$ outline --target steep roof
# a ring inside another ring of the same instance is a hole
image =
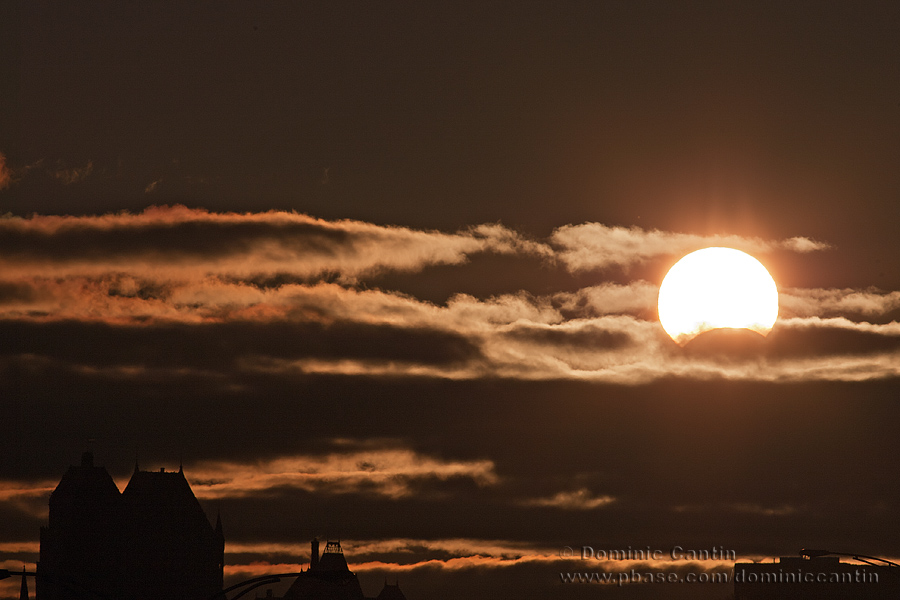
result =
[[[405,596],[400,589],[398,584],[393,585],[389,584],[385,581],[384,587],[376,598],[376,600],[406,600]]]
[[[81,464],[77,466],[70,466],[53,492],[50,498],[72,497],[83,494],[95,498],[105,499],[119,497],[119,491],[115,483],[105,468],[101,466],[95,466],[93,460],[93,453],[85,452],[82,456]]]
[[[340,574],[317,573],[313,571],[305,571],[298,577],[284,595],[284,600],[366,600],[356,575],[348,572],[346,575]]]
[[[328,541],[324,550],[317,564],[312,570],[320,572],[345,572],[349,573],[349,567],[344,555],[339,541]]]
[[[134,517],[157,526],[167,524],[205,536],[215,532],[193,492],[182,471],[167,472],[162,469],[158,471],[135,471],[122,494],[123,499]]]
[[[317,562],[313,561],[313,566],[298,577],[284,595],[284,600],[366,600],[356,574],[350,571],[339,541],[328,541],[325,549]],[[313,549],[317,548],[317,541],[313,541]]]
[[[107,514],[110,509],[115,511],[123,505],[119,490],[112,478],[104,467],[94,465],[92,452],[84,452],[80,465],[69,467],[50,497],[50,527],[61,526],[63,522],[70,527],[78,521],[86,526],[96,520],[108,520]]]

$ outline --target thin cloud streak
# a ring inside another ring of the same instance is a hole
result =
[[[544,563],[550,565],[558,565],[563,569],[571,570],[585,567],[585,561],[578,559],[560,559],[558,551],[541,554],[523,554],[516,556],[497,556],[486,554],[474,554],[445,558],[430,558],[408,563],[389,562],[380,560],[355,561],[350,557],[351,569],[356,572],[392,572],[399,573],[430,569],[446,571],[456,571],[478,569],[503,569],[527,563]],[[733,567],[735,561],[726,559],[711,559],[705,560],[689,560],[685,559],[663,560],[635,560],[625,559],[593,560],[588,563],[591,570],[613,573],[628,572],[636,568],[672,571],[682,571],[686,570],[710,572],[727,570]],[[231,576],[241,575],[247,577],[295,571],[305,568],[307,563],[268,563],[261,560],[246,564],[226,565],[226,575]],[[741,557],[745,560],[750,557]]]
[[[191,467],[191,483],[197,497],[203,499],[237,498],[274,492],[287,488],[333,494],[368,492],[394,499],[410,496],[414,494],[411,484],[416,479],[437,479],[468,478],[480,486],[494,485],[499,481],[492,461],[445,461],[421,455],[410,450],[399,448],[357,451],[349,453],[334,453],[323,456],[290,456],[249,464],[229,462],[205,462]]]
[[[559,550],[537,546],[527,542],[504,540],[488,540],[472,538],[429,539],[411,538],[398,538],[367,540],[346,539],[342,540],[342,547],[354,557],[364,558],[388,554],[399,554],[413,556],[424,554],[446,554],[460,556],[481,555],[503,557],[518,557],[529,554],[552,555]],[[290,554],[309,560],[310,544],[257,543],[228,542],[226,546],[226,554]]]
[[[0,262],[7,276],[27,276],[37,269],[46,277],[75,276],[101,276],[119,272],[162,280],[195,279],[212,275],[248,278],[285,274],[309,279],[331,273],[348,281],[384,271],[417,271],[428,265],[464,263],[470,255],[482,252],[548,254],[547,246],[526,240],[517,233],[498,224],[479,225],[456,233],[417,230],[396,226],[382,226],[354,220],[328,221],[301,214],[278,211],[255,213],[216,213],[179,206],[151,207],[138,214],[124,213],[82,217],[37,215],[29,218],[9,216],[0,218]]]
[[[591,510],[610,505],[617,500],[613,497],[608,495],[598,496],[594,496],[588,489],[583,488],[573,491],[563,491],[558,493],[551,497],[530,499],[522,501],[523,506],[530,506],[559,508],[565,510]]]
[[[244,372],[288,377],[307,374],[439,378],[577,379],[634,385],[669,377],[768,381],[861,380],[896,377],[898,322],[872,323],[864,319],[884,320],[900,307],[900,292],[790,289],[781,293],[782,316],[763,354],[715,357],[675,349],[655,320],[657,285],[641,280],[623,283],[603,282],[573,291],[534,295],[523,291],[483,298],[457,293],[439,305],[397,291],[362,288],[358,277],[383,270],[418,271],[429,265],[463,263],[474,253],[524,254],[559,261],[574,271],[614,265],[624,266],[714,243],[762,252],[822,250],[826,245],[802,238],[773,241],[725,236],[704,236],[587,224],[557,228],[546,244],[528,240],[501,225],[484,225],[451,234],[351,221],[327,221],[289,212],[216,213],[176,206],[89,217],[47,216],[0,218],[0,262],[6,266],[0,282],[0,318],[8,323],[95,323],[124,328],[107,333],[109,344],[117,343],[116,331],[137,339],[134,328],[157,329],[181,323],[191,326],[168,336],[210,336],[212,324],[270,325],[315,324],[315,333],[332,347],[371,347],[372,330],[339,328],[343,324],[376,326],[381,334],[396,332],[395,345],[425,341],[446,347],[453,360],[420,360],[396,347],[382,353],[326,354],[311,347],[270,349],[237,341],[218,363],[151,364],[126,351],[101,364],[93,359],[33,351],[21,360],[50,362],[126,378],[158,375],[230,378]],[[276,273],[315,278],[330,272],[336,281],[265,283],[253,277]],[[832,345],[791,343],[809,337],[810,330],[833,341]],[[98,344],[107,338],[94,331]]]
[[[706,356],[694,354],[676,347],[658,331],[658,324],[620,316],[586,320],[548,327],[554,331],[573,332],[588,326],[592,334],[602,331],[626,335],[631,343],[621,348],[587,350],[580,344],[547,344],[540,340],[511,342],[501,331],[481,336],[483,360],[474,360],[462,365],[446,366],[350,359],[336,360],[310,359],[245,363],[246,368],[272,374],[287,372],[355,376],[386,376],[439,377],[456,380],[490,377],[530,380],[573,379],[631,385],[637,385],[671,377],[707,380],[718,379],[740,381],[866,381],[900,376],[900,349],[855,354],[851,352],[813,356],[778,356],[778,346],[769,351]],[[784,335],[790,335],[789,329],[819,328],[825,332],[844,330],[869,334],[900,342],[900,323],[881,325],[853,323],[845,319],[822,320],[789,320],[781,325]]]
[[[25,498],[40,497],[49,498],[50,493],[55,489],[57,482],[46,481],[32,482],[25,484],[20,481],[0,481],[0,502],[8,502],[20,498]]]
[[[417,271],[429,265],[461,264],[474,254],[486,252],[535,256],[561,263],[572,271],[633,265],[656,257],[676,255],[711,245],[724,245],[754,252],[788,251],[807,252],[828,248],[826,244],[800,237],[777,241],[731,236],[711,236],[607,226],[595,222],[556,228],[546,243],[529,240],[500,224],[481,224],[453,234],[394,226],[383,226],[354,220],[328,221],[302,214],[274,211],[255,213],[216,213],[179,206],[158,206],[136,214],[124,213],[82,217],[38,215],[27,218],[8,216],[0,219],[0,261],[8,275],[29,275],[38,267],[45,276],[101,275],[119,271],[162,279],[193,278],[215,275],[259,277],[278,273],[310,278],[331,273],[348,280],[385,271]]]
[[[553,299],[561,311],[581,316],[594,316],[619,313],[638,314],[655,311],[658,299],[659,286],[643,280],[635,280],[626,285],[611,283],[606,283],[580,289],[574,292],[562,292],[554,295]]]
[[[20,541],[14,542],[0,542],[0,552],[5,553],[38,553],[40,546],[39,542],[35,541],[32,542]]]
[[[803,237],[797,237],[776,241],[730,235],[701,235],[643,229],[639,227],[615,227],[593,222],[576,225],[569,225],[556,229],[550,237],[551,244],[557,248],[557,257],[570,270],[576,272],[594,269],[604,269],[616,266],[628,267],[661,256],[680,256],[705,247],[716,246],[730,247],[752,253],[768,253],[778,250],[803,253],[828,249],[828,244]]]
[[[780,291],[779,300],[780,307],[785,316],[800,317],[826,317],[853,316],[876,317],[900,310],[900,291],[863,290],[845,289],[824,289],[818,288],[804,289],[792,288]]]
[[[0,508],[6,507],[15,512],[21,513],[30,517],[40,519],[46,519],[49,513],[48,501],[51,493],[56,488],[56,482],[42,481],[32,482],[7,480],[0,482]],[[0,552],[9,552],[12,550],[5,550],[0,544]]]
[[[896,345],[900,324],[857,322],[844,318],[784,318],[779,321],[763,355],[714,357],[700,356],[674,348],[657,323],[627,314],[614,314],[577,318],[571,312],[598,314],[594,302],[575,302],[579,295],[590,299],[611,290],[611,296],[627,298],[619,305],[640,306],[629,297],[646,300],[651,287],[639,281],[633,294],[625,286],[601,287],[559,298],[514,293],[482,300],[464,294],[453,297],[443,306],[421,301],[406,295],[375,290],[354,290],[334,284],[291,285],[265,290],[242,284],[204,282],[196,287],[171,288],[158,300],[110,294],[102,289],[88,291],[98,298],[72,303],[68,316],[63,308],[39,319],[89,319],[94,315],[102,322],[137,328],[153,327],[154,312],[163,323],[172,319],[195,325],[198,336],[209,323],[359,323],[404,331],[434,332],[464,340],[479,352],[444,365],[405,360],[402,354],[382,358],[268,355],[258,347],[251,354],[231,356],[232,363],[245,372],[281,375],[313,373],[465,379],[495,377],[526,379],[568,378],[635,384],[671,376],[765,381],[842,380],[852,381],[896,376]],[[792,344],[790,340],[814,330],[825,336],[849,335],[857,337],[827,346]],[[124,364],[122,375],[140,376],[146,365]],[[87,361],[82,368],[117,368],[113,365],[92,365]],[[103,311],[91,312],[92,302],[102,303]],[[197,368],[214,376],[207,363]],[[192,371],[187,363],[179,369]]]

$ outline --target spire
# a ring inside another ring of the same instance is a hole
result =
[[[217,518],[215,527],[215,531],[218,536],[224,537],[220,510],[217,510]]]
[[[26,573],[25,566],[23,565],[20,593],[19,600],[29,600],[29,596],[27,584]]]

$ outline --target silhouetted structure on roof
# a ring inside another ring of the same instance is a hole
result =
[[[406,600],[405,596],[399,587],[398,583],[391,585],[385,580],[384,586],[382,590],[376,598],[376,600]]]
[[[144,472],[136,467],[129,483],[121,494],[105,468],[93,465],[93,454],[86,451],[79,466],[70,467],[50,497],[49,526],[41,528],[40,557],[37,568],[36,596],[37,600],[96,600],[98,592],[113,600],[205,600],[223,588],[224,538],[220,519],[213,528],[180,469],[176,472]]]
[[[319,556],[319,541],[315,538],[311,543],[310,568],[299,576],[283,596],[283,600],[370,600],[363,593],[356,574],[350,570],[339,541],[328,541],[323,552]],[[406,600],[398,585],[392,586],[386,583],[376,600]]]
[[[25,575],[25,568],[23,565],[22,577],[21,579],[19,600],[29,600],[29,594],[27,584],[27,579]]]
[[[900,568],[886,565],[842,563],[837,556],[817,556],[813,557],[782,557],[771,563],[734,563],[734,584],[735,600],[897,600],[900,596]]]

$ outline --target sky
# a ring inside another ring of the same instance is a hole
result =
[[[900,6],[893,2],[445,2],[88,2],[61,5],[35,0],[0,5],[0,240],[0,568],[34,568],[50,491],[89,447],[123,489],[134,467],[177,469],[180,464],[209,517],[223,516],[227,582],[307,565],[311,538],[338,539],[369,596],[396,579],[410,600],[459,598],[727,598],[732,586],[712,583],[603,585],[562,583],[561,572],[729,574],[734,558],[689,557],[688,550],[728,549],[740,560],[770,560],[809,547],[897,558],[900,488],[896,471],[900,414],[900,69]],[[779,318],[767,338],[704,334],[682,347],[660,327],[656,304],[660,282],[679,257],[709,245],[748,251],[768,268],[779,290]],[[651,560],[580,559],[583,546],[599,551],[651,549]]]

